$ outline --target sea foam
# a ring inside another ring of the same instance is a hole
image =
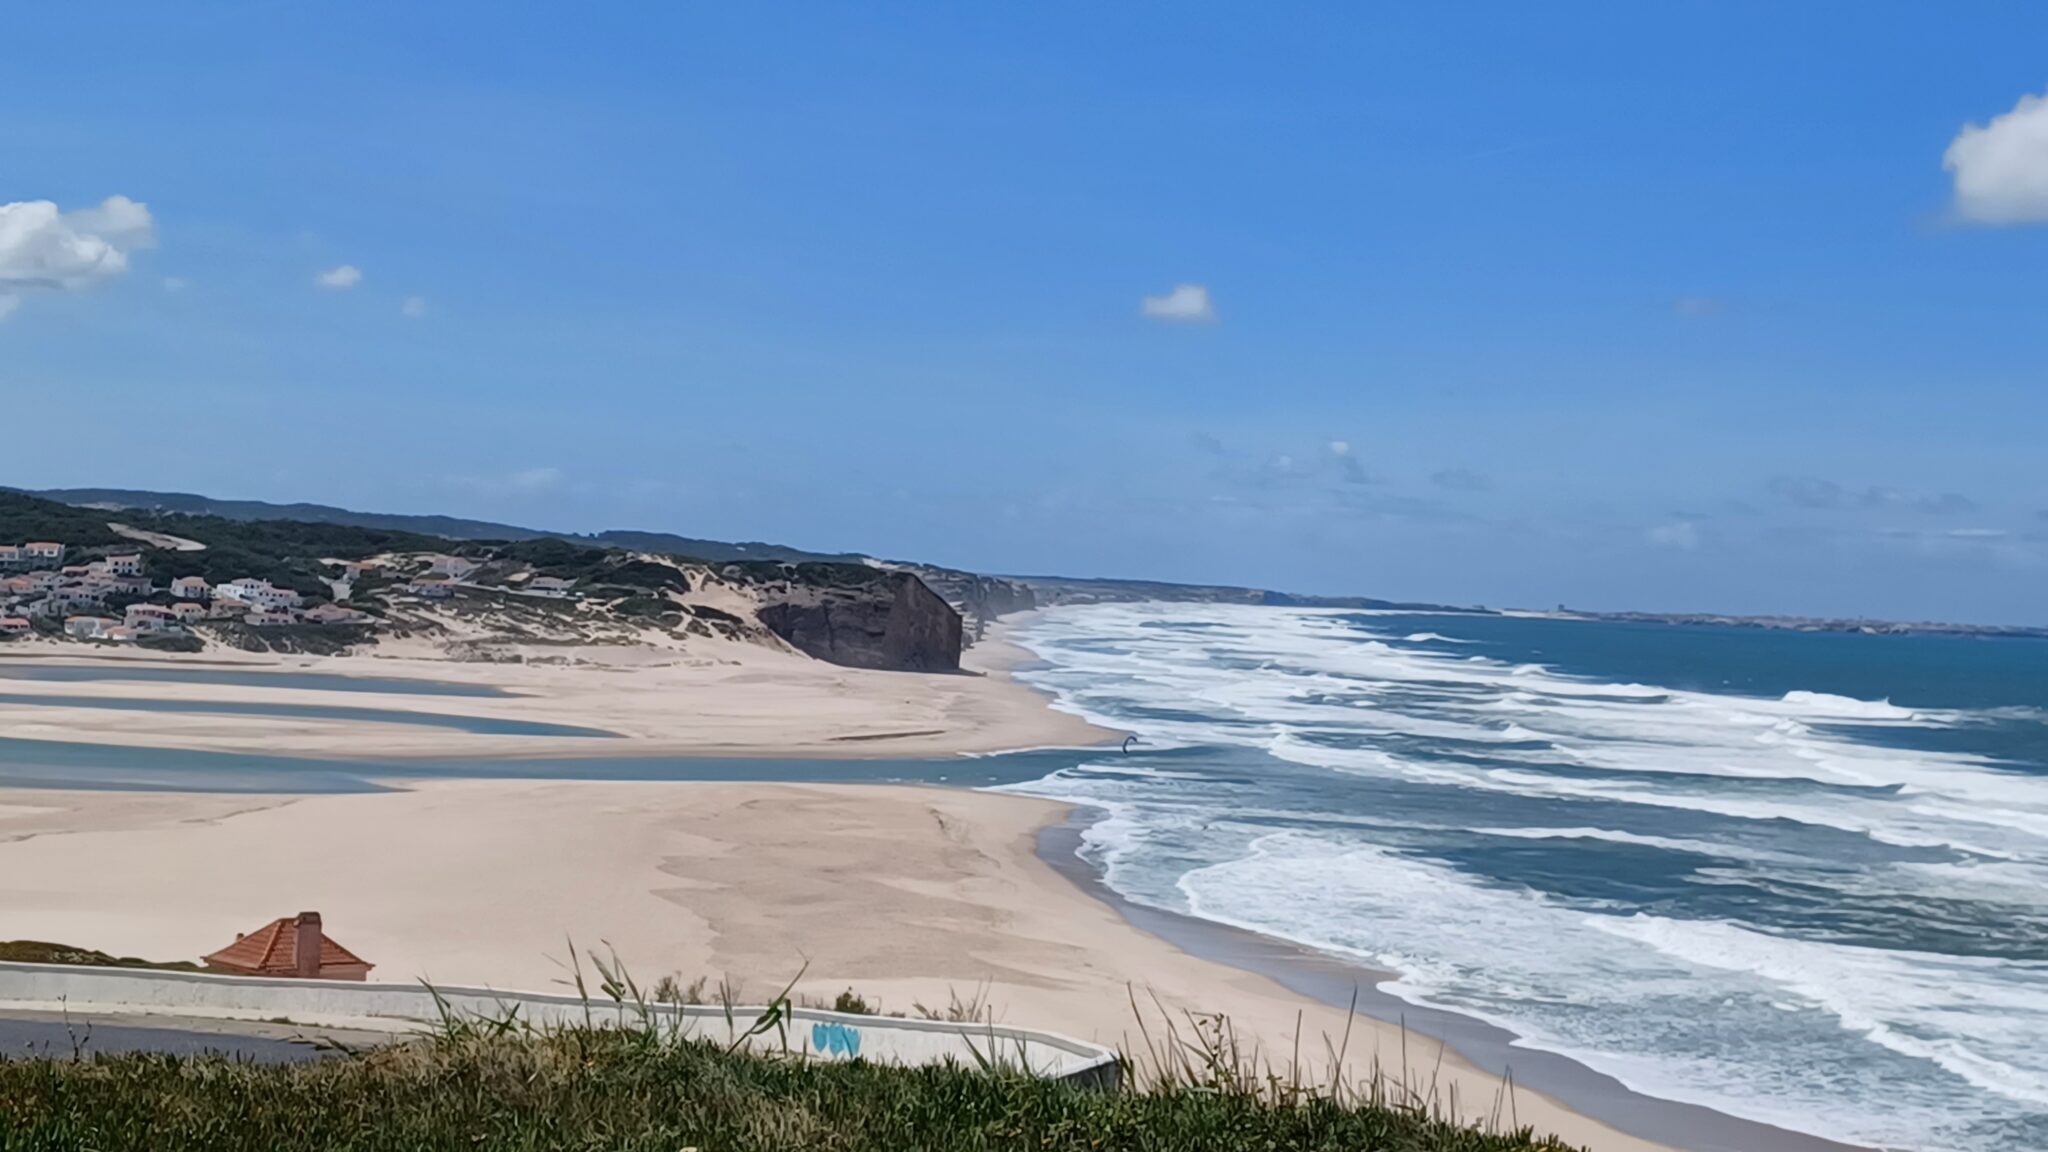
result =
[[[1019,637],[1045,663],[1019,676],[1057,695],[1061,708],[1142,736],[1132,757],[1095,757],[1016,789],[1061,798],[1103,814],[1083,835],[1083,852],[1126,898],[1296,940],[1399,974],[1386,989],[1415,1001],[1478,1015],[1649,1091],[1843,1139],[1970,1151],[2048,1144],[2048,1065],[2034,1040],[2048,1032],[2048,962],[1931,952],[1914,938],[1960,942],[2004,932],[2048,941],[2048,905],[2026,886],[2048,870],[2048,778],[1924,736],[1895,747],[1884,736],[2042,722],[2037,709],[1921,709],[1814,687],[1747,695],[1572,673],[1569,655],[1522,653],[1455,618],[1308,610],[1153,604],[1048,610]],[[1530,620],[1516,626],[1596,630],[1602,625]],[[1451,653],[1464,640],[1503,655]]]

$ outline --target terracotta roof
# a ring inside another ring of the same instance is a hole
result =
[[[241,936],[235,943],[203,958],[206,963],[239,969],[262,975],[291,977],[298,975],[297,958],[297,917],[286,917],[275,920],[253,932]],[[323,971],[336,967],[359,966],[365,969],[373,967],[322,932],[318,967]]]

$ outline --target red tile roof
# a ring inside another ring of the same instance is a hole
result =
[[[287,917],[275,920],[253,932],[240,936],[234,944],[202,958],[208,965],[234,969],[260,975],[289,977],[299,975],[297,963],[297,917]],[[318,967],[322,973],[335,968],[358,967],[366,971],[373,966],[328,937],[322,932]]]

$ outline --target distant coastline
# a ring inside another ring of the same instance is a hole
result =
[[[718,541],[647,531],[563,532],[445,516],[373,513],[315,504],[279,504],[256,500],[225,500],[194,494],[106,488],[36,489],[1,488],[77,507],[107,511],[123,509],[248,521],[295,521],[407,532],[459,541],[555,539],[588,546],[620,548],[714,562],[853,563],[912,571],[956,605],[975,629],[1011,612],[1035,606],[1147,600],[1257,604],[1291,607],[1541,616],[1556,618],[1879,635],[1950,635],[1995,638],[2048,639],[2048,625],[1988,624],[1777,614],[1748,614],[1701,611],[1605,611],[1589,609],[1521,609],[1349,596],[1300,594],[1262,588],[1141,579],[979,574],[916,561],[893,561],[857,553],[816,552],[774,543]]]
[[[2035,639],[2048,638],[2048,625],[1988,625],[1932,621],[1907,622],[1865,618],[1689,612],[1609,611],[1572,609],[1564,606],[1549,610],[1465,606],[1421,601],[1395,601],[1365,597],[1312,595],[1236,586],[1183,584],[1155,581],[1034,576],[1002,576],[1032,591],[1040,604],[1047,606],[1148,601],[1234,604],[1424,614],[1500,616],[1693,626],[1715,626],[1787,631],[1852,633],[1871,635],[1944,635]]]

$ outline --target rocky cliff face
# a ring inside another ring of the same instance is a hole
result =
[[[816,658],[851,667],[911,671],[956,671],[959,667],[963,630],[961,615],[913,573],[844,565],[788,565],[784,578],[761,584],[758,619],[784,641]]]
[[[1037,604],[1031,588],[1013,581],[957,570],[925,565],[899,565],[900,570],[913,572],[933,591],[953,606],[963,616],[971,641],[980,639],[988,625],[1005,615],[1032,610]]]

